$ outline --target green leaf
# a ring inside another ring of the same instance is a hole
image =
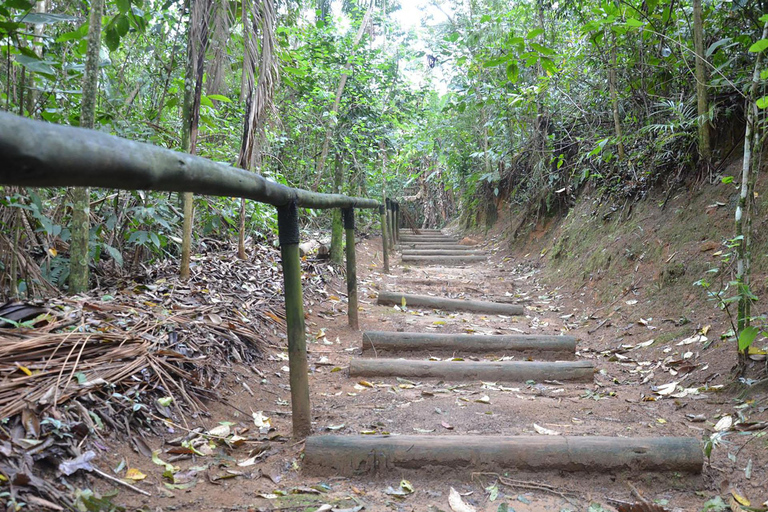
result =
[[[225,96],[217,94],[209,94],[207,97],[212,100],[220,101],[226,103],[232,103],[232,100]]]
[[[488,60],[484,62],[483,63],[483,67],[491,67],[498,66],[506,62],[510,59],[511,55],[504,55],[499,57]]]
[[[455,42],[459,39],[460,35],[458,32],[452,32],[452,33],[445,37],[445,40],[449,42]]]
[[[74,40],[78,40],[83,38],[87,35],[88,29],[88,24],[86,23],[77,29],[71,32],[67,32],[59,36],[55,41],[58,42],[64,42]]]
[[[125,36],[128,32],[130,27],[130,23],[127,17],[121,14],[115,17],[113,21],[115,28],[117,32],[121,38]]]
[[[528,32],[527,36],[526,34],[526,39],[530,40],[544,33],[544,29],[540,28],[538,28]]]
[[[110,25],[104,32],[104,41],[106,45],[110,51],[115,51],[119,48],[120,42],[120,36],[115,27]]]
[[[721,179],[723,184],[729,184],[733,182],[734,181],[734,177],[732,176],[726,176]]]
[[[768,48],[768,39],[761,39],[751,45],[748,51],[754,53],[759,53]]]
[[[210,100],[208,96],[202,95],[200,99],[200,105],[205,106],[213,108],[214,106],[213,102]]]
[[[630,27],[641,27],[645,24],[644,23],[638,20],[633,18],[630,18],[626,20],[626,25]]]
[[[19,55],[15,57],[17,62],[29,70],[33,72],[49,75],[55,75],[55,69],[51,66],[52,62],[41,60],[35,56],[35,59],[26,55]]]
[[[118,9],[119,12],[124,14],[128,12],[129,12],[130,8],[131,8],[131,4],[130,0],[116,0],[116,5]]]
[[[553,75],[557,73],[557,67],[551,59],[543,56],[540,60],[543,69],[547,72]]]
[[[705,57],[709,57],[720,47],[731,42],[731,38],[723,38],[711,44],[705,53]]]
[[[760,21],[763,23],[768,23],[768,14],[765,14],[759,18],[759,22]]]
[[[72,16],[52,13],[28,13],[17,20],[18,22],[34,24],[50,24],[62,22],[68,22],[77,21],[77,18]]]
[[[768,96],[764,96],[755,101],[758,108],[763,109],[768,108]]]
[[[519,70],[518,65],[515,61],[511,61],[507,63],[506,70],[507,78],[509,82],[516,83],[519,77]]]
[[[759,331],[756,327],[752,326],[748,326],[740,332],[738,342],[739,351],[743,351],[749,347],[753,342],[758,335]]]
[[[120,251],[114,247],[111,246],[104,243],[104,247],[116,263],[118,267],[123,267],[123,257]]]
[[[29,10],[34,6],[34,2],[29,1],[25,0],[7,0],[3,3],[6,7],[18,9],[23,10]]]
[[[762,70],[760,74],[761,79],[766,80],[764,79],[768,79],[768,70]]]
[[[550,56],[555,55],[555,51],[538,43],[534,42],[529,42],[530,46],[539,53],[543,55]]]

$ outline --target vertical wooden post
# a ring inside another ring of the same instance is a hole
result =
[[[392,201],[388,198],[386,200],[387,230],[387,235],[390,249],[394,251],[393,223],[392,210]]]
[[[277,208],[279,236],[283,270],[290,378],[293,432],[294,438],[298,440],[306,438],[311,433],[311,414],[310,410],[306,338],[301,277],[301,267],[299,249],[299,230],[297,203],[293,202],[288,205]]]
[[[396,234],[396,240],[399,244],[400,242],[400,220],[401,222],[399,202],[395,202],[396,222],[395,226]]]
[[[358,307],[357,281],[356,268],[355,233],[355,219],[354,208],[343,208],[342,213],[346,237],[346,255],[347,277],[348,305],[348,318],[349,326],[355,330],[359,330]]]
[[[388,244],[386,214],[386,209],[384,203],[379,206],[379,210],[382,236],[383,264],[385,273],[389,273],[389,261]]]

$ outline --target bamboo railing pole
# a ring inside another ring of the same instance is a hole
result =
[[[302,440],[310,434],[311,426],[306,338],[300,265],[298,209],[296,203],[292,203],[278,208],[278,224],[284,280],[285,307],[287,330],[293,433],[295,439]]]
[[[379,206],[379,212],[381,221],[382,242],[383,258],[383,262],[384,272],[389,274],[389,253],[387,232],[386,211],[384,204]]]
[[[354,208],[343,208],[342,213],[346,237],[346,256],[347,278],[348,306],[348,318],[349,326],[355,330],[359,330],[358,307],[357,281],[356,266],[355,231],[355,223]]]

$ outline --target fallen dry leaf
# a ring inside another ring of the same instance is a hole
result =
[[[451,508],[454,512],[476,512],[476,508],[464,502],[459,493],[451,486],[449,497],[449,504]]]

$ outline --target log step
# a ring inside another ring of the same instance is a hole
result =
[[[446,250],[458,250],[469,251],[476,250],[476,246],[468,245],[463,245],[456,243],[402,243],[397,245],[397,249],[404,250],[412,249],[421,250],[429,249]]]
[[[453,237],[445,236],[411,236],[401,235],[397,240],[404,243],[417,242],[435,242],[439,243],[444,242],[449,242],[458,243],[459,240]]]
[[[420,351],[458,353],[506,353],[513,352],[522,356],[530,356],[536,359],[549,358],[574,359],[576,344],[576,338],[572,336],[542,335],[482,335],[404,332],[366,331],[362,333],[362,350],[414,352]]]
[[[350,362],[349,371],[350,377],[392,377],[415,378],[436,378],[453,381],[460,380],[470,380],[516,382],[552,380],[565,381],[593,381],[594,365],[589,361],[556,361],[552,362],[524,361],[427,361],[381,358],[354,358]]]
[[[401,253],[404,256],[478,256],[488,254],[483,251],[470,250],[438,249],[403,249]]]
[[[403,254],[400,260],[405,263],[417,263],[431,265],[461,264],[464,263],[474,263],[483,261],[487,261],[487,256],[475,255],[447,256],[433,256],[409,255]]]
[[[469,300],[463,300],[412,294],[381,291],[378,296],[377,304],[384,305],[401,305],[404,297],[406,306],[415,307],[422,307],[438,309],[449,311],[466,311],[479,313],[509,315],[522,315],[525,309],[520,305],[514,304]]]
[[[394,472],[399,477],[399,471],[439,466],[461,470],[502,472],[507,470],[534,471],[602,472],[607,471],[671,471],[697,474],[702,471],[703,453],[699,440],[687,437],[648,437],[644,438],[552,436],[487,436],[455,435],[425,436],[421,435],[379,436],[356,435],[352,436],[326,435],[307,438],[305,447],[304,470],[313,474],[353,476],[357,474]]]

